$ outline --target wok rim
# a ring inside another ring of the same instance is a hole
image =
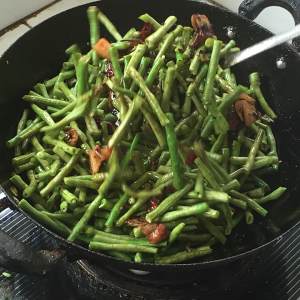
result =
[[[37,221],[20,208],[19,208],[16,201],[11,198],[17,198],[10,195],[10,192],[5,189],[2,182],[2,185],[0,182],[0,189],[7,197],[10,203],[19,211],[32,221],[36,225],[48,233],[53,238],[59,241],[64,246],[61,248],[73,247],[72,252],[75,250],[85,253],[88,260],[93,256],[99,259],[99,263],[103,263],[107,260],[113,261],[117,264],[125,266],[131,269],[152,271],[164,269],[170,271],[178,269],[203,269],[218,265],[224,265],[255,254],[256,253],[281,240],[281,239],[300,225],[300,220],[276,237],[273,238],[269,241],[244,252],[218,259],[206,261],[190,263],[171,264],[139,263],[124,261],[115,257],[104,254],[106,253],[93,251],[76,243],[69,241]],[[76,6],[58,13],[43,21],[27,31],[16,39],[3,53],[0,57],[0,60],[6,60],[6,58],[16,45],[21,40],[37,28],[46,23],[52,21],[59,16],[69,13],[74,10],[79,10],[92,5],[99,5],[106,0],[100,0]],[[198,6],[208,7],[230,14],[233,18],[238,18],[249,26],[254,23],[258,30],[263,31],[269,35],[273,35],[272,32],[251,20],[241,15],[235,13],[222,6],[206,2],[200,2],[197,0],[188,0],[188,2],[195,2]],[[285,44],[281,45],[292,54],[300,58],[300,54],[292,44]],[[78,259],[85,259],[86,257],[78,257]],[[184,7],[184,2],[181,3]]]

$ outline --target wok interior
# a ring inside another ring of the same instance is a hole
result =
[[[225,246],[214,254],[214,258],[225,257],[251,249],[268,241],[288,229],[300,219],[300,201],[298,201],[298,194],[300,179],[298,166],[300,158],[300,108],[298,78],[300,78],[300,63],[298,54],[287,47],[282,46],[258,56],[235,68],[238,81],[243,84],[248,85],[248,74],[257,71],[263,74],[263,90],[267,99],[275,109],[279,117],[274,127],[279,147],[279,156],[282,162],[279,172],[267,180],[272,184],[286,186],[288,190],[284,197],[268,207],[270,211],[269,216],[264,220],[256,216],[256,221],[254,225],[242,225],[234,232]],[[84,51],[88,49],[89,31],[86,15],[86,5],[63,13],[47,21],[33,29],[14,44],[0,60],[0,126],[1,130],[0,143],[0,178],[2,182],[8,179],[11,171],[10,160],[12,154],[5,148],[5,141],[14,135],[19,118],[26,104],[21,98],[25,94],[38,82],[50,78],[58,73],[62,64],[66,59],[64,51],[71,44],[78,43]],[[217,36],[224,41],[228,40],[226,27],[232,26],[236,32],[235,40],[242,49],[269,36],[268,32],[248,21],[216,8],[209,5],[193,2],[174,3],[167,1],[156,3],[144,0],[110,0],[97,3],[112,20],[123,35],[131,27],[135,26],[139,28],[142,24],[136,19],[141,14],[147,12],[162,22],[168,15],[176,15],[180,24],[190,24],[190,16],[194,13],[206,14],[212,23]],[[283,70],[277,69],[275,62],[278,57],[286,57],[287,68]],[[102,27],[101,34],[108,36]]]

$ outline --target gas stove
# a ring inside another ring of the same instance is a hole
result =
[[[57,269],[43,277],[33,276],[12,272],[0,268],[0,285],[0,299],[33,300],[37,299],[42,300],[54,299],[75,300],[92,300],[96,299],[107,300],[129,299],[134,300],[191,300],[196,299],[251,300],[255,299],[260,300],[295,300],[300,299],[300,226],[298,226],[269,250],[268,254],[263,257],[256,257],[254,262],[245,263],[243,270],[233,268],[230,274],[238,284],[237,288],[232,289],[228,281],[228,273],[224,274],[220,282],[209,282],[202,278],[198,278],[197,273],[192,272],[186,281],[178,280],[175,274],[172,278],[164,276],[164,274],[157,275],[128,272],[112,269],[106,265],[95,265],[83,260],[73,262],[63,261]],[[48,235],[20,213],[8,207],[4,194],[0,194],[0,229],[21,241],[30,244],[35,250],[48,248],[54,246],[54,242]],[[46,14],[28,20],[17,29],[22,34],[46,18]],[[220,4],[239,2],[231,0],[230,1],[218,0]],[[58,7],[62,3],[72,2],[68,1],[58,1]],[[74,1],[74,4],[78,2],[86,3],[91,1]],[[251,266],[256,265],[255,271]],[[4,51],[0,46],[0,53]]]
[[[241,299],[248,300],[258,299],[267,300],[295,300],[300,299],[300,225],[280,241],[263,257],[256,257],[254,262],[245,263],[242,269],[230,269],[230,275],[238,284],[233,290],[229,284],[227,272],[219,282],[205,281],[205,278],[198,278],[197,272],[192,272],[186,281],[176,279],[176,273],[172,279],[161,274],[141,274],[136,272],[115,270],[106,265],[95,265],[83,260],[72,262],[66,260],[61,263],[57,269],[43,277],[33,276],[1,270],[0,274],[4,271],[4,275],[0,276],[0,299],[35,300],[61,299],[68,300],[115,300],[119,299],[132,300],[189,300],[208,299],[212,300],[223,299],[237,300]],[[44,232],[19,212],[8,207],[4,194],[0,194],[0,228],[17,239],[29,244],[36,250],[55,246],[54,241]],[[255,265],[255,271],[251,266]]]

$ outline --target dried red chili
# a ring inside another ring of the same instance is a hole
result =
[[[168,237],[168,230],[166,226],[166,225],[159,223],[160,224],[154,223],[148,223],[145,219],[139,218],[134,218],[136,219],[131,219],[126,222],[129,226],[138,227],[140,227],[142,232],[147,238],[150,243],[155,244],[156,244],[164,240]]]
[[[112,150],[112,149],[106,146],[102,147],[101,147],[98,145],[96,145],[95,148],[90,150],[89,153],[89,158],[91,173],[94,174],[98,173],[100,169],[103,162],[108,160],[111,154]]]
[[[244,122],[247,127],[251,125],[253,123],[258,119],[258,114],[255,105],[255,99],[244,93],[243,92],[240,96],[239,100],[235,102],[235,110],[238,116],[242,122]]]
[[[154,30],[153,26],[149,23],[144,23],[143,26],[140,31],[140,37],[141,41],[143,41],[144,42],[146,38],[154,32]]]
[[[195,32],[195,36],[193,41],[192,43],[192,47],[196,48],[203,44],[207,38],[214,35],[213,29],[211,24],[207,16],[205,15],[197,14],[193,14],[191,18],[191,23],[193,28]]]
[[[70,146],[75,146],[77,144],[79,137],[77,132],[75,128],[68,128],[65,132],[65,138],[68,144],[72,145]]]
[[[155,198],[152,198],[150,201],[150,210],[152,210],[156,208],[157,208],[157,207],[159,203],[159,199]]]
[[[105,70],[104,70],[106,77],[111,78],[115,75],[114,74],[113,68],[111,62],[107,62],[105,65]]]
[[[166,226],[167,225],[161,224],[157,224],[157,226],[147,237],[148,241],[153,244],[156,244],[164,240],[168,237],[168,230]]]
[[[187,153],[186,157],[185,162],[187,165],[191,166],[196,158],[197,157],[194,151],[193,150],[189,150]]]

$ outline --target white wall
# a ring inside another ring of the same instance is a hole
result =
[[[0,0],[0,30],[7,26],[28,15],[48,4],[54,2],[54,0]],[[256,21],[260,24],[266,27],[272,31],[278,33],[286,31],[294,26],[294,22],[291,15],[285,10],[281,8],[277,7],[273,7],[265,10],[261,14]],[[236,12],[242,0],[213,0],[216,2]],[[92,1],[76,0],[62,0],[61,2],[66,6],[73,6],[75,1],[77,5],[83,4]]]
[[[32,13],[41,8],[54,1],[55,0],[0,0],[0,30],[22,18]]]
[[[284,32],[295,26],[294,21],[290,13],[284,9],[280,7],[271,7],[266,9],[259,15],[255,21],[261,25],[264,26],[275,33],[279,33]],[[213,0],[216,2],[236,12],[238,11],[239,4],[243,1],[239,0]]]

